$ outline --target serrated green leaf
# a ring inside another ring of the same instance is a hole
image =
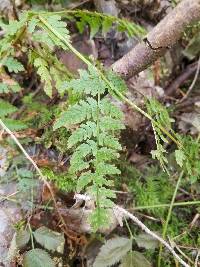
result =
[[[4,117],[15,112],[16,110],[17,112],[17,108],[9,103],[10,102],[3,101],[5,100],[0,99],[0,118]]]
[[[96,167],[96,172],[100,175],[112,175],[119,174],[121,173],[119,169],[115,166],[114,165],[102,162],[98,163],[95,167]]]
[[[101,247],[100,251],[95,260],[93,267],[106,267],[111,266],[119,262],[127,253],[127,252],[131,250],[132,246],[132,242],[130,239],[121,237],[116,237],[114,238],[109,240]]]
[[[103,116],[105,117],[100,118],[100,121],[99,126],[102,131],[114,131],[124,129],[125,126],[124,125],[121,121],[122,120],[118,120],[110,117]]]
[[[144,248],[149,249],[153,249],[153,250],[159,246],[159,242],[151,236],[145,233],[142,233],[140,234],[134,238],[138,246]]]
[[[183,150],[175,150],[175,156],[177,164],[181,167],[183,167],[183,164],[186,158],[185,154]]]
[[[94,175],[94,174],[89,171],[90,172],[82,173],[77,182],[77,191],[79,192],[83,189],[91,182]]]
[[[67,90],[71,88],[73,88],[74,92],[81,94],[81,93],[85,93],[85,94],[94,96],[98,94],[98,91],[100,94],[104,94],[107,86],[106,85],[105,81],[101,78],[99,74],[96,70],[95,68],[89,67],[88,70],[79,70],[80,79],[73,79],[70,81],[65,83],[66,89]]]
[[[37,242],[45,248],[49,250],[54,252],[56,251],[60,253],[63,253],[64,249],[65,239],[64,240],[64,235],[61,233],[53,231],[50,229],[44,226],[43,226],[39,228],[33,233],[35,238]]]
[[[16,233],[16,242],[17,248],[21,249],[25,247],[28,243],[30,239],[30,232],[27,230],[22,230],[24,229],[20,230]]]
[[[12,131],[18,131],[26,129],[28,126],[23,122],[19,120],[16,120],[8,118],[3,118],[3,120],[7,127]]]
[[[58,118],[54,125],[54,130],[55,130],[63,126],[68,127],[72,125],[82,123],[85,119],[90,120],[91,118],[94,120],[96,120],[97,116],[97,103],[95,99],[88,97],[84,102],[82,99],[79,103],[72,106],[66,111],[65,111],[61,114],[60,118]]]
[[[39,57],[34,60],[34,65],[37,69],[37,72],[40,77],[42,82],[44,82],[44,90],[46,94],[50,97],[52,97],[52,82],[51,75],[50,75],[47,62],[42,58],[39,58]]]
[[[9,71],[9,72],[13,72],[18,73],[19,71],[23,71],[24,69],[23,65],[17,60],[15,58],[9,57],[4,61],[3,65],[7,67]]]
[[[66,22],[65,22],[61,20],[62,18],[58,15],[51,15],[47,14],[42,16],[47,22],[54,30],[55,31],[63,37],[69,42],[70,42],[70,37]],[[63,48],[64,49],[68,49],[66,45],[56,36],[43,24],[39,22],[39,26],[43,28],[48,34],[48,37],[51,39],[55,46],[59,46]]]
[[[97,208],[99,209],[96,209],[90,214],[89,219],[91,223],[92,228],[94,232],[98,230],[100,228],[102,228],[107,227],[110,219],[110,215],[111,216],[107,209],[101,208]],[[93,267],[95,267],[94,264]],[[105,267],[105,265],[103,266]]]
[[[29,251],[25,254],[23,261],[23,267],[53,267],[57,266],[55,264],[47,252],[41,249],[33,249]]]
[[[31,33],[32,34],[35,30],[36,27],[39,22],[39,21],[40,20],[35,17],[33,17],[28,23],[28,29],[29,33]]]
[[[73,132],[71,136],[69,137],[68,142],[68,147],[70,148],[77,144],[77,143],[85,141],[88,139],[90,139],[92,137],[96,137],[97,132],[97,128],[96,123],[89,121],[85,124],[82,124],[77,130]]]
[[[4,83],[0,83],[0,94],[9,93],[9,90],[8,85]]]

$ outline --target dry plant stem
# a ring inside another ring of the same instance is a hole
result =
[[[59,207],[57,205],[53,190],[52,189],[49,183],[46,179],[37,165],[34,161],[25,150],[13,133],[10,130],[3,122],[0,118],[0,126],[9,134],[12,139],[22,152],[25,156],[31,163],[32,164],[39,175],[39,176],[44,183],[46,185],[50,192],[52,199],[54,203],[54,205],[58,214],[58,215],[63,227],[65,227],[65,231],[64,232],[68,235],[67,229],[68,229],[62,216],[59,211]]]
[[[200,0],[183,0],[162,20],[150,31],[146,38],[145,37],[146,42],[144,41],[135,46],[133,49],[119,60],[114,63],[112,67],[114,71],[124,78],[129,78],[137,74],[151,65],[158,57],[163,56],[167,49],[174,45],[180,38],[187,26],[199,20],[200,18]]]
[[[176,90],[189,78],[195,73],[197,69],[198,63],[198,61],[187,66],[182,73],[171,82],[165,89],[165,93],[167,96],[171,96],[176,93]]]
[[[173,248],[177,248],[176,249],[186,260],[192,264],[193,267],[194,263],[183,251],[182,251],[174,241],[170,240],[170,238],[168,237],[170,244]]]
[[[189,88],[187,92],[183,98],[182,98],[180,102],[184,101],[188,96],[191,92],[197,81],[199,75],[200,69],[200,56],[199,58],[196,71],[195,76],[192,82],[192,83]]]
[[[163,239],[159,236],[153,232],[137,218],[137,217],[130,213],[126,210],[118,206],[115,206],[114,209],[116,209],[118,213],[119,215],[119,213],[123,215],[127,218],[129,218],[134,222],[145,232],[157,240],[161,243],[173,254],[174,258],[176,258],[180,264],[181,264],[186,267],[191,267],[184,261],[183,261],[170,245]]]
[[[184,172],[182,170],[181,174],[180,174],[177,182],[176,185],[173,195],[170,206],[168,212],[166,220],[164,224],[163,229],[162,237],[165,239],[168,225],[171,218],[171,215],[173,207],[175,200],[178,190],[181,180],[183,176]],[[162,247],[163,247],[161,242],[160,246],[158,258],[158,267],[162,266],[161,265],[161,261]]]
[[[199,258],[200,254],[200,250],[198,250],[197,255],[195,261],[195,267],[198,267]]]

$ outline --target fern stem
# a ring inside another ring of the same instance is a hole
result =
[[[183,176],[184,172],[182,170],[181,174],[180,174],[178,179],[176,185],[173,195],[170,206],[168,212],[166,220],[163,227],[162,238],[165,239],[168,225],[171,218],[172,211],[174,204],[177,193],[181,180]],[[161,257],[163,246],[161,243],[160,245],[158,259],[158,267],[162,266],[161,265]]]
[[[100,127],[99,123],[100,115],[100,107],[99,109],[100,101],[100,93],[98,89],[97,102],[97,125],[96,123],[97,129],[97,137],[96,135],[97,141],[97,151],[99,147],[99,141]],[[97,209],[100,213],[100,208],[99,193],[99,187],[96,183],[97,188],[96,199]],[[98,157],[97,155],[96,159],[97,165],[98,163]]]

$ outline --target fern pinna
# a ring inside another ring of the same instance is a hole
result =
[[[74,152],[71,158],[69,171],[75,175],[78,179],[77,184],[77,191],[79,192],[85,188],[91,197],[92,196],[95,202],[96,208],[92,214],[90,219],[94,230],[107,224],[108,223],[109,215],[108,209],[112,207],[113,203],[111,199],[115,198],[115,194],[110,188],[112,185],[112,181],[106,178],[111,175],[120,174],[119,169],[111,163],[119,156],[118,151],[122,148],[115,134],[124,127],[122,120],[123,114],[105,95],[107,89],[107,85],[101,78],[95,68],[89,67],[88,71],[84,70],[79,70],[80,78],[65,83],[66,89],[73,89],[75,93],[83,94],[84,98],[77,103],[69,107],[56,122],[54,126],[54,129],[64,126],[70,129],[75,127],[75,129],[68,140],[68,147],[74,149]]]

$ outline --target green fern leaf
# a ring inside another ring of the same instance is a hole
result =
[[[12,84],[12,85],[2,82],[4,83],[0,83],[0,94],[4,94],[13,93],[20,92],[21,90],[21,89],[18,83]]]
[[[43,59],[38,57],[34,61],[34,65],[37,69],[37,72],[40,77],[42,82],[44,82],[44,90],[46,94],[50,97],[52,97],[52,90],[51,75],[50,75],[47,62]]]
[[[17,60],[11,57],[9,57],[4,61],[3,65],[7,67],[9,71],[9,72],[13,72],[18,73],[19,71],[23,71],[24,69],[23,65]]]
[[[82,173],[77,182],[77,191],[79,192],[83,189],[89,184],[90,184],[93,178],[94,174],[89,171],[88,172]]]
[[[79,103],[72,106],[66,111],[62,113],[60,117],[56,122],[54,125],[54,130],[55,130],[63,126],[68,127],[72,125],[82,123],[85,119],[90,120],[92,117],[95,121],[97,117],[97,103],[95,99],[87,97],[86,101],[81,100]]]
[[[16,110],[17,112],[17,108],[12,105],[9,103],[1,99],[0,100],[0,118],[4,117],[15,112]]]
[[[28,25],[28,29],[29,33],[31,33],[32,34],[35,30],[36,27],[39,23],[39,19],[35,18],[37,17],[33,17],[29,20]]]
[[[111,148],[117,150],[122,150],[122,147],[117,138],[113,137],[114,136],[107,134],[109,133],[101,133],[99,136],[99,142],[100,146],[103,146]]]
[[[110,117],[108,117],[105,116],[100,119],[100,129],[103,131],[112,131],[124,129],[124,124],[120,121],[122,120],[118,120]]]
[[[61,18],[62,20],[61,16],[57,15],[48,14],[48,13],[42,17],[44,17],[44,18],[51,27],[63,37],[69,42],[70,42],[70,40],[69,31],[68,31],[66,22],[62,21]],[[39,27],[40,26],[47,32],[50,39],[51,39],[55,46],[59,46],[63,48],[63,49],[67,49],[67,46],[59,39],[47,28],[41,23],[39,23]]]
[[[0,83],[0,94],[4,94],[5,92],[5,94],[9,93],[9,89],[7,84],[3,83]]]
[[[89,121],[85,124],[82,124],[77,130],[73,132],[71,136],[69,137],[68,142],[68,147],[70,148],[77,144],[77,143],[82,142],[88,139],[91,139],[91,137],[96,137],[97,133],[96,124],[93,122]]]
[[[113,164],[110,163],[119,157],[117,150],[121,149],[118,139],[113,134],[124,128],[124,126],[122,122],[123,114],[116,105],[112,104],[108,98],[102,97],[107,90],[107,85],[97,70],[92,67],[88,71],[84,70],[80,70],[80,78],[65,82],[65,89],[73,89],[74,92],[87,97],[85,100],[81,100],[77,103],[68,108],[68,110],[63,112],[54,125],[54,129],[64,126],[70,129],[75,126],[80,125],[75,131],[74,130],[68,140],[68,148],[76,147],[70,161],[70,166],[69,171],[78,175],[77,190],[80,191],[86,188],[89,193],[93,198],[97,206],[97,208],[91,216],[91,222],[94,229],[106,224],[106,220],[108,222],[108,209],[114,205],[112,200],[115,196],[114,192],[107,187],[113,186],[113,181],[108,179],[109,176],[120,174],[119,169]]]
[[[23,122],[19,120],[16,120],[8,118],[4,118],[3,120],[7,127],[12,131],[18,131],[26,129],[28,126]]]
[[[106,116],[111,116],[109,117],[115,118],[121,120],[122,120],[124,116],[123,117],[123,113],[116,105],[112,104],[111,100],[110,100],[106,98],[104,98],[100,103],[100,109],[102,114]]]
[[[94,68],[90,67],[89,67],[88,71],[84,70],[79,70],[80,79],[74,79],[70,81],[65,83],[66,89],[73,88],[74,92],[81,94],[82,93],[89,95],[95,96],[99,93],[98,92],[101,94],[104,94],[107,86],[106,85],[106,84],[99,75],[99,74]]]
[[[112,175],[119,174],[121,173],[119,169],[115,166],[114,165],[102,162],[98,163],[95,167],[96,167],[96,173],[98,173],[100,175]]]

